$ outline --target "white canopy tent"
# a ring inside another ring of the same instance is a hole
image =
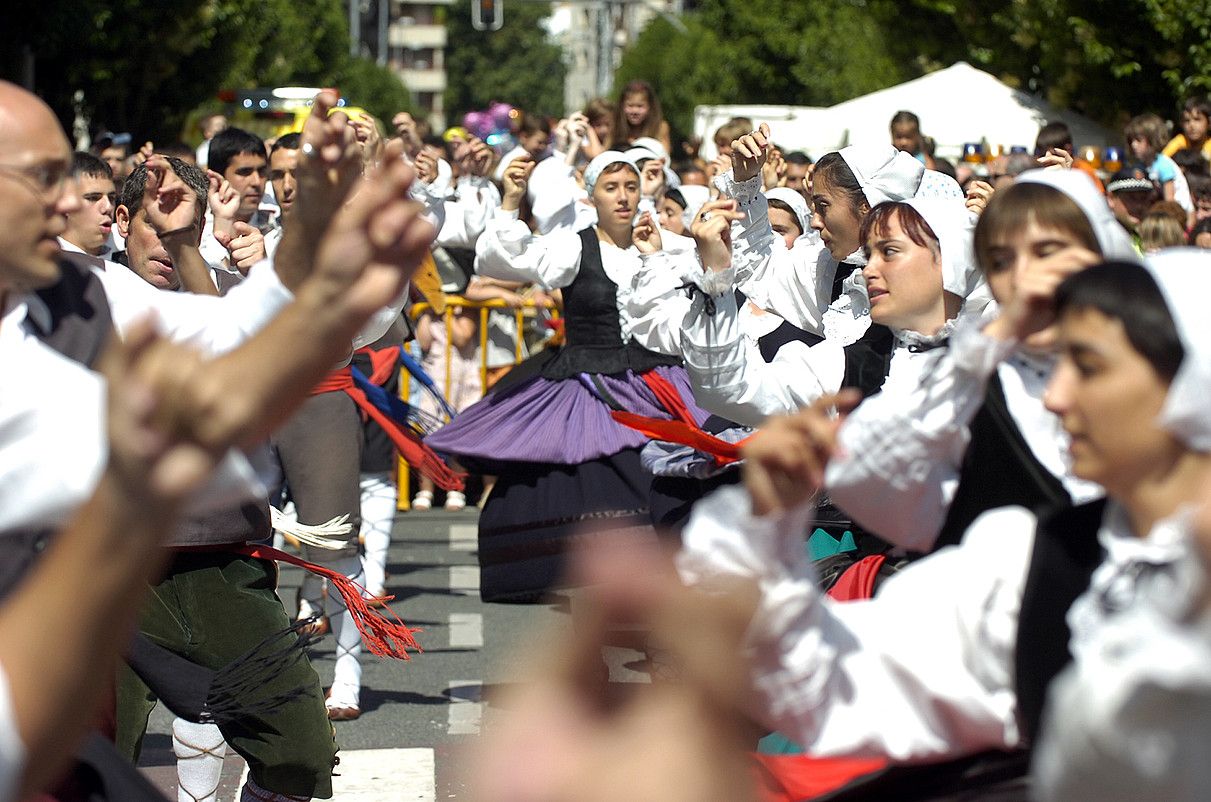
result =
[[[775,141],[785,148],[804,149],[814,156],[849,144],[890,142],[889,121],[898,110],[910,110],[919,116],[923,133],[935,139],[939,156],[953,160],[961,156],[963,144],[984,141],[1009,147],[1019,145],[1032,149],[1039,129],[1049,121],[1063,121],[1071,128],[1077,146],[1121,145],[1121,136],[1072,111],[1061,109],[1042,99],[1010,87],[992,75],[959,61],[951,67],[826,108],[763,106],[729,106],[697,107],[695,117],[695,132],[704,134],[703,156],[714,157],[714,147],[710,137],[716,127],[733,116],[751,116],[755,123],[769,121]],[[773,117],[763,116],[757,111],[767,109]]]
[[[699,106],[695,108],[694,134],[701,137],[703,141],[701,152],[706,159],[713,159],[716,154],[713,136],[717,129],[734,117],[748,117],[756,125],[765,122],[769,124],[774,141],[787,150],[803,150],[811,154],[822,153],[835,148],[835,140],[844,132],[834,130],[826,108],[770,105],[722,105],[718,106]]]

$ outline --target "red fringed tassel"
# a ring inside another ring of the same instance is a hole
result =
[[[411,658],[407,650],[423,651],[413,635],[424,630],[409,628],[385,603],[381,612],[371,609],[363,595],[365,588],[341,573],[309,562],[293,555],[262,545],[246,544],[241,546],[224,546],[223,550],[245,555],[250,557],[288,563],[297,566],[329,580],[332,588],[339,592],[350,612],[368,650],[375,655],[407,660]],[[395,597],[382,597],[385,602]]]

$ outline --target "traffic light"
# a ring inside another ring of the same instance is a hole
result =
[[[493,31],[500,30],[503,25],[503,0],[472,0],[472,22],[474,29],[482,31]]]

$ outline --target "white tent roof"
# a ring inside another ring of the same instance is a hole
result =
[[[804,148],[815,157],[848,144],[890,143],[889,124],[894,113],[909,109],[920,117],[922,132],[936,140],[938,156],[954,159],[961,155],[964,143],[985,141],[1010,147],[1018,144],[1031,150],[1040,127],[1050,121],[1063,121],[1071,128],[1076,146],[1121,144],[1121,136],[1072,111],[1060,109],[1042,99],[1010,87],[993,76],[960,61],[950,67],[892,87],[855,98],[826,109],[771,106],[699,106],[695,113],[695,134],[704,132],[703,154],[713,156],[714,148],[710,136],[717,127],[732,116],[751,116],[755,123],[768,120],[776,142],[786,148]],[[762,109],[768,109],[773,116],[761,116]]]
[[[844,132],[834,131],[828,108],[767,105],[722,105],[718,106],[699,106],[695,108],[694,134],[703,138],[701,153],[706,159],[712,159],[717,154],[712,137],[718,128],[734,117],[747,117],[757,125],[763,122],[769,123],[773,140],[786,150],[803,150],[811,154],[822,153],[835,148],[834,140]]]

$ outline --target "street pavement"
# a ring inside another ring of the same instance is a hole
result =
[[[398,513],[388,563],[388,590],[396,597],[390,606],[410,625],[425,630],[417,636],[425,652],[405,661],[387,660],[363,653],[362,716],[356,721],[335,724],[341,751],[334,799],[346,802],[375,802],[456,800],[467,798],[462,771],[465,747],[475,741],[493,714],[484,701],[486,689],[516,681],[525,673],[524,650],[552,631],[569,627],[566,599],[547,605],[484,604],[479,600],[476,555],[476,509],[457,512],[441,510]],[[171,715],[161,706],[153,713],[139,766],[170,799],[177,799],[175,765],[171,742]],[[613,681],[647,681],[647,676],[636,669],[643,655],[621,647],[606,650]],[[228,751],[219,797],[222,802],[238,801],[244,761]],[[334,640],[328,635],[310,654],[325,687],[332,679]],[[302,571],[283,565],[280,595],[292,615]]]

